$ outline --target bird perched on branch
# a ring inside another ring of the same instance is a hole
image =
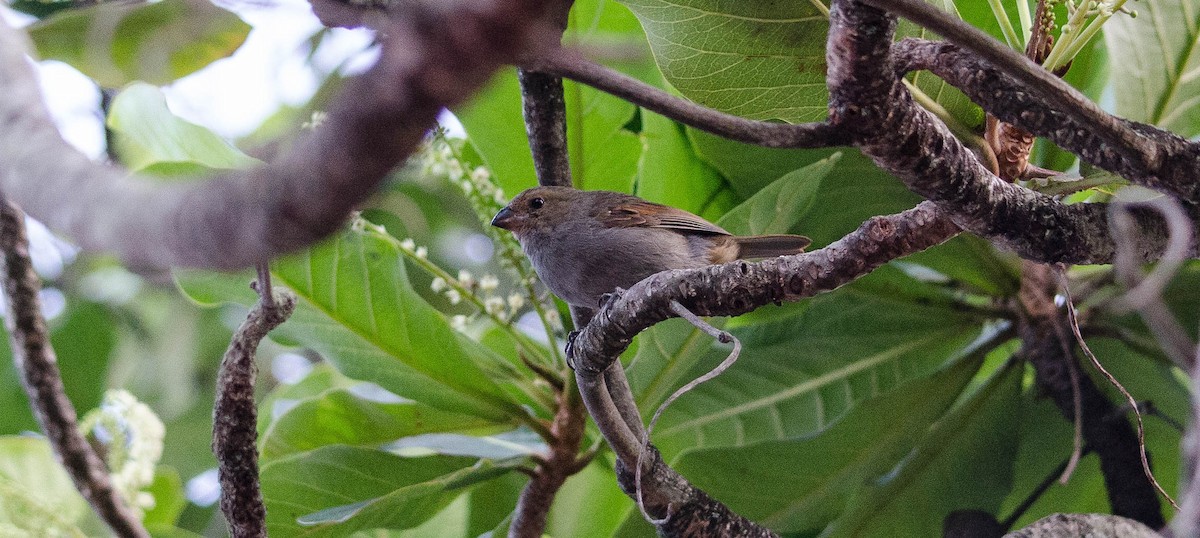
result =
[[[694,268],[748,258],[762,258],[800,253],[812,242],[809,238],[797,235],[736,236],[692,213],[625,194],[605,191],[583,191],[565,187],[536,187],[520,193],[493,218],[492,225],[513,232],[539,276],[550,290],[569,304],[586,308],[596,308],[604,295],[626,288],[651,275],[665,270]]]

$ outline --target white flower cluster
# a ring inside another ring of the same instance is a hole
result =
[[[462,292],[469,293],[482,304],[484,310],[488,315],[505,322],[516,317],[526,304],[525,297],[518,293],[512,293],[503,298],[497,292],[500,282],[496,275],[486,274],[477,279],[469,270],[461,269],[452,283],[443,277],[435,277],[429,286],[433,292],[444,296],[453,305],[458,305],[464,298]],[[468,319],[464,316],[454,316],[451,320],[452,325],[460,329],[465,326]]]
[[[132,506],[141,509],[150,509],[156,504],[152,495],[141,490],[152,483],[155,469],[162,455],[165,426],[151,409],[125,390],[110,390],[105,395],[100,407],[88,413],[81,424],[84,434],[90,434],[107,446],[106,462],[112,474],[113,485]]]

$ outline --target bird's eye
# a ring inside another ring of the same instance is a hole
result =
[[[544,199],[539,197],[538,198],[534,198],[530,200],[529,205],[532,209],[536,210],[542,208],[544,204]]]

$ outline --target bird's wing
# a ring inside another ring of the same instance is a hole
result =
[[[666,228],[699,233],[722,235],[732,235],[725,230],[692,213],[668,206],[642,201],[623,203],[609,209],[605,214],[601,215],[601,220],[610,226],[617,227],[641,227]]]

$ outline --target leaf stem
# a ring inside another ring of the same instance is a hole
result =
[[[988,0],[988,2],[1008,45],[1014,49],[1019,50],[1023,49],[1022,41],[1013,28],[1011,21],[1002,3],[1002,0]],[[1028,7],[1025,5],[1025,13],[1028,17]],[[1019,4],[1026,0],[1018,0]]]

